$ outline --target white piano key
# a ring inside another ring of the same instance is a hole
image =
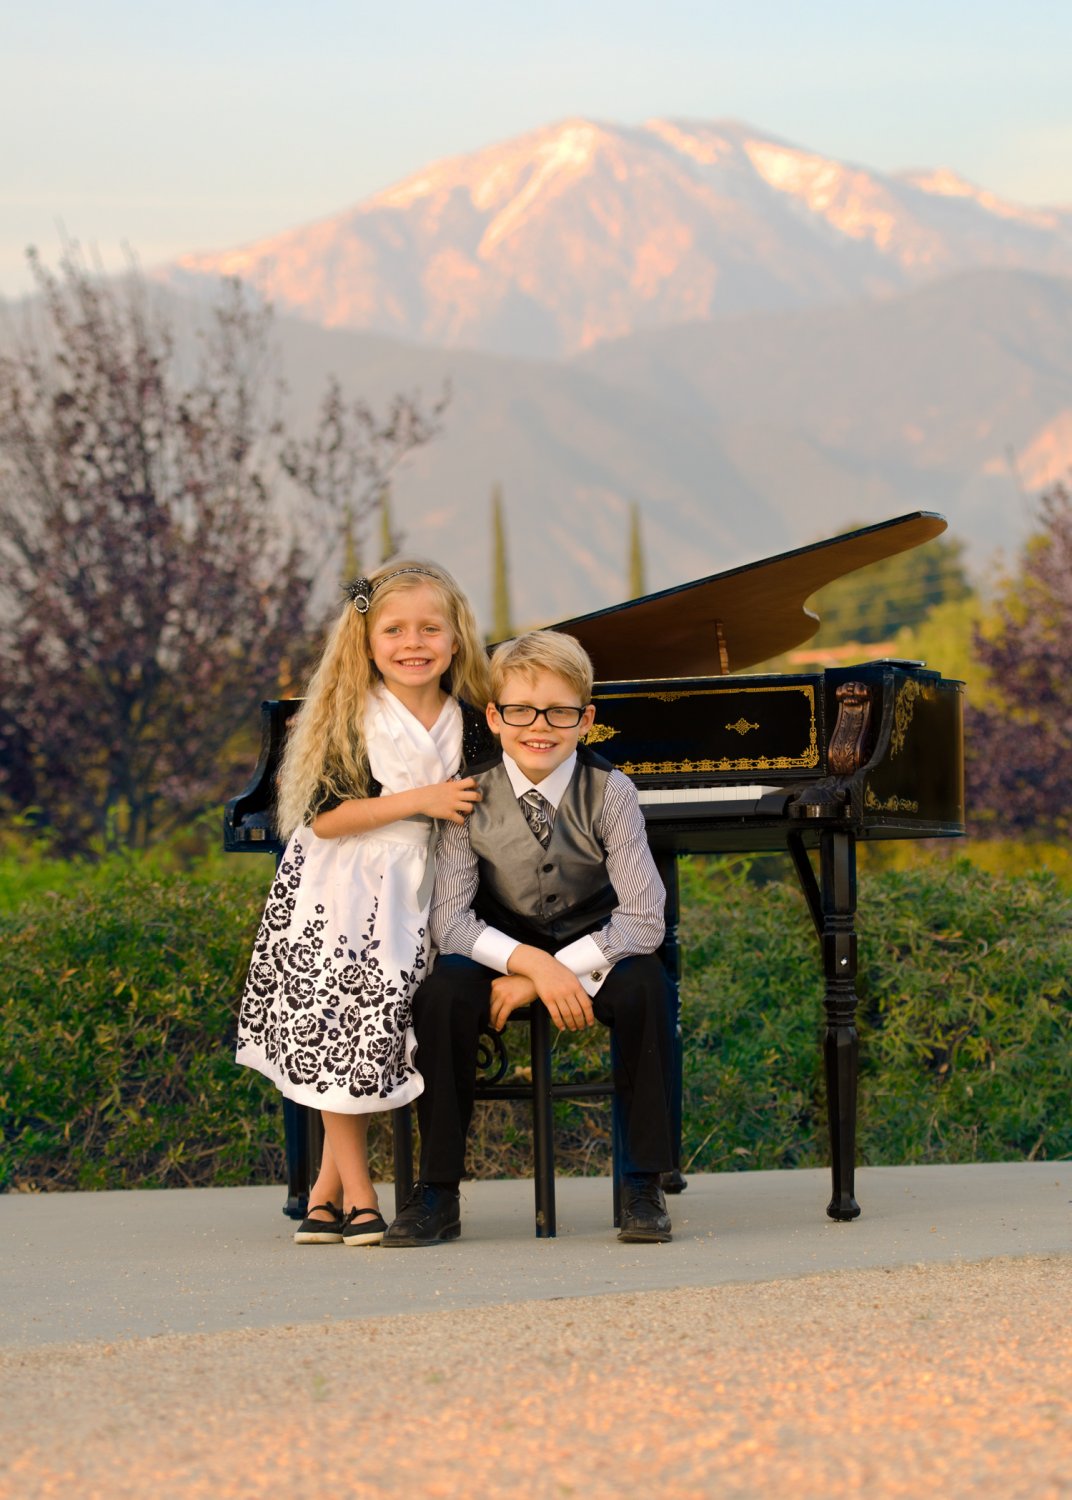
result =
[[[638,799],[642,805],[660,805],[668,803],[703,803],[755,801],[776,788],[770,784],[726,784],[714,786],[682,786],[661,788],[645,787],[638,788]]]

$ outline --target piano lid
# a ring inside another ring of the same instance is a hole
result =
[[[836,579],[934,539],[948,527],[944,518],[934,512],[917,512],[556,624],[551,628],[575,635],[592,656],[598,681],[717,675],[743,670],[789,650],[811,638],[819,628],[819,617],[804,607],[806,599]]]

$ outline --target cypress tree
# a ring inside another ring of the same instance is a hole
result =
[[[344,508],[341,528],[343,544],[342,582],[346,583],[360,576],[361,568],[360,558],[357,546],[353,507],[348,505]]]
[[[501,486],[497,483],[493,488],[491,498],[492,518],[492,623],[489,641],[496,642],[508,639],[514,633],[511,618],[509,584]]]
[[[382,490],[379,503],[380,507],[380,562],[385,563],[393,556],[398,549],[398,539],[393,528],[391,510],[391,484],[386,484]]]
[[[632,502],[630,513],[630,531],[628,585],[627,598],[641,598],[647,592],[645,576],[645,568],[639,509],[636,502]]]

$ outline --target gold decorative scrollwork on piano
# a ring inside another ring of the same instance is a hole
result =
[[[587,732],[584,738],[586,744],[591,745],[606,742],[620,733],[618,729],[606,724],[594,723]]]
[[[897,693],[894,708],[894,722],[890,740],[890,758],[897,756],[904,747],[906,736],[912,721],[917,700],[923,692],[923,685],[915,679],[908,679],[902,684]]]
[[[894,813],[903,812],[915,814],[919,812],[919,806],[918,801],[899,797],[895,795],[891,796],[884,801],[880,801],[876,796],[869,785],[865,795],[865,806],[869,811],[877,813]]]
[[[750,731],[759,729],[759,724],[747,721],[742,715],[735,723],[726,723],[725,728],[729,731],[735,732],[742,736]]]
[[[627,775],[655,775],[790,770],[817,765],[817,753],[801,757],[758,757],[734,759],[727,758],[672,761],[619,762],[618,768]]]

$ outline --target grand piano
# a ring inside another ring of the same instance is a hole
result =
[[[823,1041],[832,1174],[828,1216],[849,1221],[861,1212],[854,1193],[858,1050],[856,1027],[856,845],[862,839],[954,837],[964,833],[963,686],[918,662],[887,659],[805,673],[744,673],[808,641],[820,625],[806,601],[833,580],[934,539],[947,528],[941,515],[917,512],[557,624],[582,642],[595,662],[597,715],[587,742],[634,780],[647,821],[649,839],[668,892],[666,960],[673,979],[680,977],[676,863],[678,853],[786,850],[792,859],[819,942],[824,982],[825,1035]],[[262,750],[251,784],[226,806],[224,842],[230,852],[283,852],[272,823],[272,794],[288,718],[300,700],[279,700],[262,705]],[[286,1113],[292,1200],[305,1146],[296,1105]]]

